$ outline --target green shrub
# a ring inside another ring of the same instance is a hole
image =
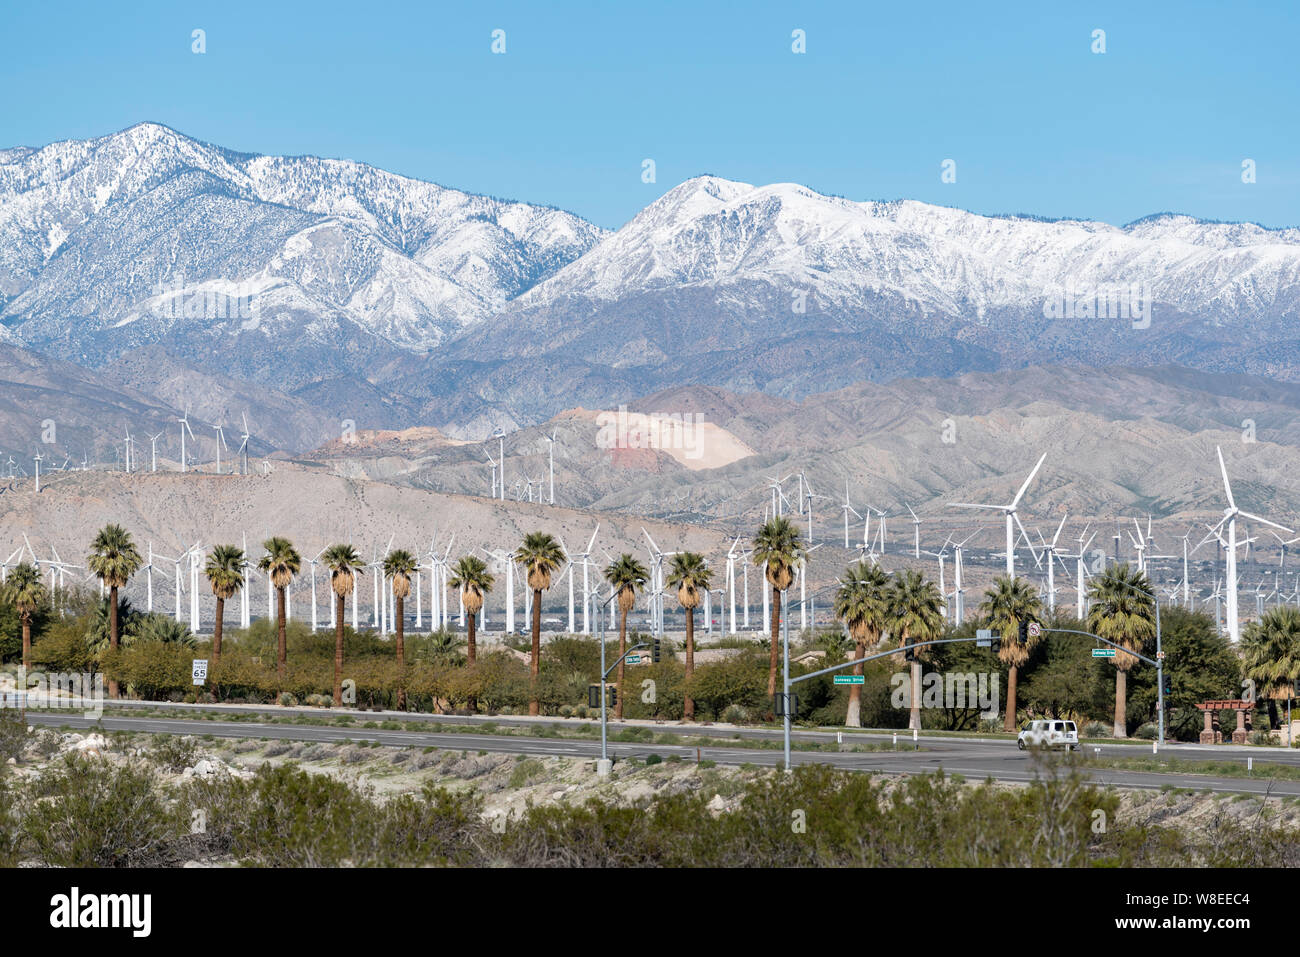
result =
[[[98,867],[157,866],[169,862],[186,828],[176,812],[169,809],[150,768],[140,764],[113,765],[96,758],[68,756],[62,766],[44,774],[41,781],[41,790],[48,798],[31,804],[23,823],[23,832],[37,859],[49,867]]]

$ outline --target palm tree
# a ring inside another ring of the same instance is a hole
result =
[[[353,591],[356,577],[364,574],[363,561],[351,544],[335,544],[327,548],[322,554],[321,560],[331,573],[331,587],[334,592],[336,605],[335,618],[336,638],[333,701],[336,706],[342,704],[342,676],[345,599]]]
[[[1277,700],[1291,697],[1295,681],[1300,678],[1300,610],[1293,606],[1280,605],[1269,609],[1258,621],[1250,623],[1242,635],[1241,646],[1245,677],[1255,682],[1257,694],[1267,699],[1271,727],[1277,727]]]
[[[545,532],[528,533],[511,558],[527,569],[527,581],[532,593],[532,653],[530,669],[530,715],[539,715],[538,682],[540,659],[540,633],[542,592],[550,587],[553,573],[566,561],[564,550],[554,537]]]
[[[844,621],[849,634],[855,644],[854,659],[861,659],[878,645],[888,624],[890,578],[878,565],[865,561],[861,561],[848,567],[840,580],[834,601],[834,611],[837,618]],[[846,727],[861,727],[861,685],[850,685]],[[863,673],[863,664],[856,664],[851,672],[857,676]]]
[[[1126,737],[1126,681],[1127,671],[1139,660],[1128,652],[1140,650],[1144,642],[1154,635],[1154,602],[1150,594],[1150,584],[1144,572],[1123,564],[1109,566],[1093,580],[1089,588],[1089,595],[1092,605],[1088,615],[1089,629],[1099,636],[1121,646],[1112,660],[1117,669],[1114,723],[1114,735],[1118,738]]]
[[[616,592],[620,614],[619,639],[619,657],[617,665],[615,719],[621,719],[623,714],[623,688],[628,614],[634,606],[637,594],[643,587],[649,575],[648,571],[632,554],[623,553],[604,570],[604,578]]]
[[[406,705],[406,695],[403,678],[404,668],[404,601],[410,592],[410,576],[415,572],[416,560],[410,552],[400,549],[389,551],[383,562],[383,573],[392,579],[391,586],[395,603],[395,639],[399,681],[397,701],[397,710],[404,710]]]
[[[272,584],[277,592],[277,673],[280,684],[284,684],[286,673],[287,643],[286,636],[286,589],[301,568],[301,556],[289,540],[279,537],[271,537],[262,543],[266,553],[258,563],[259,570],[270,574]]]
[[[1042,611],[1041,599],[1033,585],[1023,578],[1012,578],[1005,575],[996,577],[993,585],[985,591],[984,600],[979,607],[979,614],[1002,636],[998,652],[999,658],[1008,668],[1007,703],[1003,731],[1011,732],[1016,730],[1018,674],[1028,659],[1030,650],[1039,639],[1031,637],[1024,646],[1019,643],[1019,624],[1023,621],[1038,621]]]
[[[205,573],[216,600],[216,612],[212,650],[214,668],[220,661],[223,630],[225,602],[242,589],[244,583],[243,572],[244,553],[242,548],[232,545],[216,545],[206,562]]]
[[[688,551],[673,554],[666,582],[667,587],[677,587],[677,597],[686,614],[686,647],[684,721],[692,721],[694,716],[694,701],[688,694],[694,671],[694,611],[702,600],[702,593],[708,590],[713,578],[713,572],[700,554]]]
[[[495,580],[484,560],[472,555],[467,555],[458,559],[451,569],[450,586],[460,590],[461,600],[467,612],[467,662],[472,667],[476,661],[476,638],[477,616],[483,607],[485,596],[491,589]],[[466,703],[471,711],[476,710],[476,698],[471,695]]]
[[[898,637],[900,647],[916,641],[924,642],[937,638],[944,630],[943,599],[936,585],[914,570],[904,570],[895,575],[887,593],[889,629]],[[928,656],[924,647],[911,656],[911,708],[908,729],[920,729],[921,683],[921,660]]]
[[[49,596],[39,570],[31,563],[23,562],[14,567],[9,573],[4,588],[5,597],[15,606],[22,624],[22,665],[25,670],[31,668],[31,623],[34,612],[45,604]]]
[[[87,562],[87,566],[109,590],[109,627],[110,647],[115,650],[119,645],[118,590],[126,585],[131,576],[142,566],[143,560],[129,533],[119,525],[109,524],[102,528],[93,540]],[[109,696],[115,698],[119,697],[118,681],[109,678]]]
[[[805,554],[799,531],[787,518],[779,516],[766,522],[754,537],[752,545],[752,560],[756,566],[766,568],[765,576],[771,587],[771,628],[768,696],[775,696],[780,627],[781,595],[791,584],[795,569]]]

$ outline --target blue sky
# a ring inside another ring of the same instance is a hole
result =
[[[704,172],[754,183],[791,181],[854,199],[912,198],[984,212],[1086,217],[1121,224],[1160,210],[1275,226],[1300,224],[1300,76],[1293,47],[1300,32],[1300,5],[1236,3],[997,4],[891,3],[408,3],[102,3],[25,4],[2,13],[0,147],[100,135],[149,119],[196,137],[249,152],[344,157],[471,191],[560,206],[613,228],[683,179]],[[1240,166],[1247,157],[1257,163],[1257,183],[1242,184]],[[191,53],[191,30],[205,29],[207,53]],[[506,54],[491,53],[492,30],[506,31]],[[1106,54],[1090,52],[1094,29],[1106,30]],[[956,160],[957,182],[940,182],[943,160]],[[807,53],[790,51],[794,29],[806,31]],[[641,182],[645,158],[656,162],[657,182]]]

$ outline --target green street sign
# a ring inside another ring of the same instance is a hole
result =
[[[1110,648],[1094,648],[1092,651],[1092,657],[1097,658],[1113,658],[1115,655],[1115,650]]]
[[[835,675],[832,682],[837,685],[864,685],[864,675]]]
[[[641,659],[641,655],[627,655],[625,659],[626,663],[631,664],[636,664],[640,663]]]

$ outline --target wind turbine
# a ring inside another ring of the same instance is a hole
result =
[[[35,492],[40,493],[40,464],[42,460],[42,457],[39,452],[34,456],[35,470]]]
[[[241,475],[248,475],[247,462],[247,449],[248,443],[251,438],[247,424],[246,413],[241,413],[243,428],[241,436],[241,443],[237,451],[241,461]]]
[[[491,469],[491,498],[496,499],[498,495],[497,490],[497,463],[490,455],[485,453],[486,457]]]
[[[963,566],[963,546],[974,537],[984,531],[983,526],[960,541],[953,543],[954,559],[954,623],[958,625],[962,624],[964,620],[964,590],[962,578]]]
[[[556,432],[555,429],[549,437],[545,437],[549,444],[549,505],[555,505],[554,493],[555,489],[554,484],[554,450],[556,439]]]
[[[844,546],[846,550],[850,548],[849,535],[850,513],[860,519],[862,519],[862,515],[855,510],[850,503],[849,494],[849,483],[846,477],[845,488],[845,500],[841,507],[843,513],[844,529]]]
[[[948,503],[952,507],[975,508],[999,511],[1004,512],[1006,537],[1006,564],[1008,578],[1015,579],[1015,547],[1014,526],[1018,525],[1023,533],[1024,529],[1017,513],[1017,506],[1039,470],[1046,457],[1044,452],[1035,466],[1010,503],[1006,505],[998,505],[967,503]]]
[[[151,442],[151,472],[157,473],[157,441],[164,433],[161,432],[150,436]]]
[[[498,460],[499,476],[498,487],[500,491],[500,499],[504,501],[505,497],[504,491],[505,487],[504,458],[504,432],[501,428],[497,428],[492,434],[499,439],[499,456]]]
[[[228,452],[228,447],[224,438],[223,426],[217,425],[211,426],[217,434],[218,438],[216,456],[216,474],[222,474],[221,463],[221,451],[224,446]]]
[[[1054,573],[1054,560],[1060,560],[1056,547],[1068,514],[1066,512],[1063,516],[1053,537],[1049,543],[1044,540],[1040,531],[1039,536],[1047,562],[1049,610],[1054,613],[1056,608],[1056,591]],[[1062,564],[1068,575],[1068,568],[1062,560]]]
[[[1285,563],[1288,546],[1300,542],[1300,537],[1288,539],[1284,539],[1275,532],[1270,529],[1270,534],[1278,540],[1280,548],[1279,569],[1285,572]]]
[[[1289,535],[1295,534],[1294,530],[1257,515],[1245,511],[1236,506],[1232,493],[1221,448],[1216,446],[1228,506],[1224,511],[1224,517],[1214,528],[1215,535],[1226,522],[1227,528],[1226,556],[1227,622],[1231,643],[1236,644],[1240,638],[1240,623],[1238,619],[1237,540],[1237,520],[1238,516],[1262,523]]]
[[[914,558],[919,559],[921,552],[919,546],[919,533],[921,521],[909,504],[905,503],[908,510],[912,517],[912,522],[914,529]]]
[[[586,548],[576,556],[581,560],[582,570],[583,604],[583,633],[588,635],[592,634],[590,624],[591,594],[589,574],[590,563],[589,559],[594,542],[600,527],[598,522]]]
[[[939,567],[939,591],[941,595],[943,614],[946,621],[948,615],[948,607],[945,576],[945,564],[948,546],[951,542],[950,538],[945,540],[938,552],[927,551],[923,553],[936,559]]]
[[[190,438],[194,437],[188,421],[189,406],[187,404],[184,415],[176,420],[181,424],[181,470],[184,474],[187,470],[186,445],[186,433],[189,432]]]

